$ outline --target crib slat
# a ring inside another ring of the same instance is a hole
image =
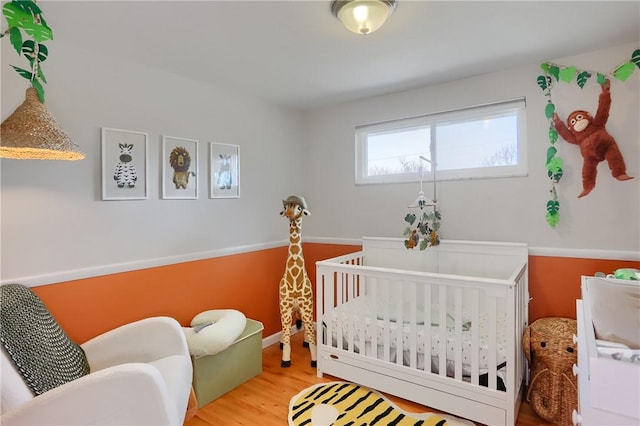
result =
[[[424,371],[428,372],[432,372],[432,366],[431,362],[432,352],[432,306],[431,299],[432,293],[432,288],[430,284],[425,284],[423,287],[423,308],[424,312],[423,325],[424,342],[423,343],[423,353]]]
[[[375,316],[370,318],[371,328],[371,339],[371,352],[370,356],[377,358],[378,352],[377,320]],[[375,309],[376,304],[378,303],[379,291],[378,281],[375,277],[371,277],[370,280],[372,285],[371,288],[372,305]]]
[[[358,337],[358,347],[359,353],[366,356],[366,321],[367,315],[359,315],[360,323]],[[358,275],[358,297],[367,297],[368,289],[368,285],[364,276]]]
[[[335,294],[334,292],[336,283],[337,273],[332,272],[325,282],[324,312],[329,312],[335,307],[334,300]],[[326,344],[333,347],[333,321],[329,320],[326,323],[327,333]]]
[[[491,389],[497,389],[497,378],[496,374],[497,370],[497,333],[498,329],[497,325],[496,296],[489,297],[487,302],[488,316],[488,352],[487,356],[488,368],[488,387]]]
[[[416,285],[414,281],[413,282],[408,283],[408,295],[410,303],[410,321],[409,328],[410,326],[409,341],[409,367],[412,369],[417,369],[417,304]]]
[[[479,384],[479,363],[480,351],[479,342],[480,338],[479,319],[480,303],[479,290],[475,287],[472,291],[471,323],[471,383],[477,385]]]
[[[389,290],[389,281],[385,279],[383,282],[382,288],[383,292],[382,292],[384,304],[383,323],[383,343],[384,347],[383,352],[383,358],[386,362],[390,362],[390,323],[389,319],[390,315]],[[378,323],[376,320],[376,335],[377,333]],[[374,306],[374,310],[377,310],[377,306]],[[374,318],[376,318],[375,311],[374,312]]]
[[[396,356],[396,364],[402,365],[403,361],[403,338],[404,316],[403,308],[404,292],[404,281],[398,281],[393,283],[392,291],[396,300],[396,334],[395,332],[396,346],[395,350]]]
[[[454,378],[457,380],[462,380],[462,326],[463,321],[462,310],[462,288],[456,286],[455,291],[455,323],[454,356],[455,363]]]
[[[338,281],[336,284],[336,302],[338,307],[344,303],[343,289],[344,291],[344,277],[345,273],[339,273],[338,277]],[[343,349],[343,327],[344,327],[342,315],[339,314],[337,324],[337,339],[336,348]]]
[[[439,327],[438,331],[439,343],[438,352],[439,366],[439,370],[438,372],[440,376],[446,376],[446,365],[447,359],[446,355],[447,337],[447,330],[446,326],[447,314],[447,287],[442,285],[438,285],[439,301]]]

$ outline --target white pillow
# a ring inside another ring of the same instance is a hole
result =
[[[588,289],[593,324],[595,331],[596,338],[626,345],[632,349],[640,349],[640,282],[628,280],[593,278],[588,280]]]
[[[242,312],[235,310],[227,309],[225,310],[211,310],[203,312],[195,316],[191,322],[191,327],[183,327],[188,345],[190,354],[194,356],[214,355],[224,350],[228,347],[241,335],[245,328],[246,324],[246,317]]]

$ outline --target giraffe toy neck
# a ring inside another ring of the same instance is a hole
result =
[[[306,276],[305,264],[304,259],[301,242],[301,225],[302,219],[299,217],[290,220],[290,232],[288,253],[287,268],[292,277],[297,281],[301,277]]]

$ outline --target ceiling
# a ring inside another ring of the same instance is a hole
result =
[[[399,1],[395,12],[381,29],[367,37],[350,33],[331,14],[329,0],[271,1],[63,1],[41,0],[40,5],[55,37],[50,46],[58,41],[116,56],[187,77],[244,92],[292,108],[307,109],[474,76],[507,68],[541,62],[630,42],[640,42],[640,1]]]

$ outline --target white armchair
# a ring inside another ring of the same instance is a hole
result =
[[[35,396],[5,345],[1,345],[0,364],[0,425],[183,425],[192,382],[192,365],[185,337],[180,324],[174,319],[167,317],[153,317],[122,326],[94,338],[81,345],[90,367],[90,373],[60,385]],[[0,312],[5,309],[6,300],[0,300]]]

